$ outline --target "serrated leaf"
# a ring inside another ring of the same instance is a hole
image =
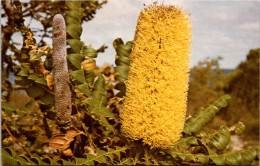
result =
[[[45,79],[43,78],[37,78],[39,79],[35,80],[35,82],[43,85],[47,85],[47,83]]]
[[[87,156],[87,160],[86,158],[75,158],[77,157],[74,158],[76,166],[77,165],[82,165],[82,163],[89,165],[94,165],[94,161],[91,160],[91,157],[88,156],[93,156],[95,155],[88,154]],[[85,161],[88,160],[90,161]]]
[[[82,44],[80,40],[76,39],[67,39],[68,44],[70,45],[72,50],[76,53],[80,53],[81,47],[82,49]]]
[[[120,148],[117,147],[116,149],[108,149],[108,151],[104,151],[104,150],[97,149],[97,154],[96,156],[91,154],[85,153],[85,154],[87,157],[87,159],[83,158],[73,158],[76,160],[76,164],[79,165],[84,165],[82,164],[90,165],[94,165],[94,161],[96,161],[100,163],[105,163],[107,162],[107,158],[110,158],[113,163],[114,158],[113,155],[113,154],[117,154],[121,152],[125,152],[126,149],[128,149],[124,147]]]
[[[78,9],[80,10],[76,10],[66,11],[65,14],[65,18],[68,17],[70,17],[78,20],[78,22],[82,22],[81,21],[83,14],[83,13],[82,9]]]
[[[1,153],[2,152],[1,156],[2,154],[2,164],[5,165],[18,165],[18,163],[8,152],[3,149],[2,149]]]
[[[58,165],[60,164],[48,157],[44,157],[42,161],[48,163],[50,165]]]
[[[190,134],[194,133],[195,134],[199,132],[208,122],[212,120],[217,112],[222,108],[227,106],[227,102],[230,100],[230,96],[228,95],[224,95],[222,96],[204,109],[200,109],[196,111],[192,117],[186,120],[183,132],[186,134]]]
[[[241,155],[244,161],[244,163],[249,162],[250,163],[255,159],[256,155],[255,151],[253,150],[249,151],[251,152],[245,151],[246,152],[241,152]]]
[[[118,82],[115,86],[114,88],[121,91],[118,93],[117,94],[118,97],[122,97],[125,96],[126,90],[126,86],[124,82]]]
[[[118,38],[113,41],[113,45],[114,49],[116,49],[118,45],[123,44],[124,44],[123,40],[120,38]]]
[[[242,161],[242,159],[240,153],[235,153],[237,154],[224,154],[226,160],[226,164],[233,165],[241,165]]]
[[[69,17],[65,16],[65,20],[66,24],[80,24],[81,22],[81,20],[71,17]]]
[[[77,39],[80,40],[80,36],[82,32],[82,28],[80,24],[68,24],[66,27],[68,33],[73,39]]]
[[[63,160],[65,159],[61,159],[57,161],[59,163],[63,165],[69,165],[67,166],[75,165],[75,163],[69,161]]]
[[[182,138],[173,145],[174,146],[179,146],[185,148],[187,148],[187,146],[192,145],[198,145],[198,141],[197,141],[196,137],[190,136],[192,137],[188,137]]]
[[[238,122],[235,126],[235,133],[239,135],[243,134],[246,128],[244,124],[242,123],[244,122]]]
[[[197,160],[201,163],[205,165],[209,163],[209,159],[207,155],[202,154],[198,153],[199,154],[195,154],[195,158],[197,158]]]
[[[83,48],[83,56],[86,58],[96,58],[97,56],[97,51],[95,49],[85,46]]]
[[[27,79],[27,77],[17,76],[15,79],[15,83],[22,86],[30,85],[32,82],[31,80]]]
[[[77,70],[70,72],[70,75],[76,80],[83,84],[84,82],[85,84],[85,77],[84,72],[81,68],[80,70]]]
[[[85,84],[82,84],[75,87],[78,88],[81,92],[87,96],[91,96],[91,93],[89,87],[87,83],[83,83]]]
[[[213,136],[210,140],[211,145],[217,149],[220,150],[224,150],[229,143],[230,141],[230,133],[227,127],[225,126],[223,127],[221,127],[218,133],[215,134],[214,137]]]
[[[23,67],[17,75],[22,76],[29,76],[29,71],[26,69],[24,68]]]
[[[78,69],[81,69],[81,63],[83,59],[82,55],[80,54],[68,54],[67,57],[69,61],[72,65]]]
[[[41,56],[42,56],[46,53],[42,52],[36,53],[31,51],[30,53],[29,51],[30,59],[29,60],[30,62],[41,61]]]
[[[132,45],[130,44],[121,44],[117,46],[116,51],[119,56],[122,56],[129,57],[129,53],[130,54],[132,49]]]
[[[115,76],[115,79],[119,81],[126,81],[128,77],[128,75],[130,68],[129,66],[118,66],[114,68],[116,72],[120,73],[119,74]]]
[[[34,162],[38,164],[36,165],[47,165],[49,164],[41,160],[41,157],[37,154],[35,153],[31,155],[34,157],[29,158]]]
[[[29,75],[28,79],[35,81],[40,78],[34,74],[30,74],[32,75]]]
[[[213,155],[209,157],[211,158],[210,159],[217,165],[225,165],[225,157],[222,155]]]
[[[79,1],[66,1],[65,4],[68,8],[68,9],[72,10],[76,10],[81,9],[81,2]]]
[[[84,71],[85,71],[86,82],[92,84],[93,84],[95,76],[95,75],[94,71],[89,69],[85,69]]]

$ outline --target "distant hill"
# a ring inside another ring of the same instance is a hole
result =
[[[222,69],[224,70],[224,74],[227,75],[233,71],[235,69]]]

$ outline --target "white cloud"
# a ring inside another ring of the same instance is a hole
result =
[[[239,27],[241,30],[252,31],[258,31],[259,33],[259,22],[252,22],[250,23],[246,23],[239,25]]]

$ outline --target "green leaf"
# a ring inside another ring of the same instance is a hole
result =
[[[250,163],[254,160],[256,156],[256,152],[252,149],[249,151],[247,151],[241,152],[241,155],[244,161],[244,163],[250,162],[248,163]]]
[[[217,149],[220,150],[224,150],[229,143],[230,141],[230,133],[228,127],[224,126],[225,127],[221,127],[218,133],[215,134],[214,137],[213,136],[210,140],[211,145]]]
[[[68,9],[72,10],[76,10],[81,9],[81,2],[79,1],[66,1],[65,4],[68,8]]]
[[[77,70],[70,72],[70,74],[72,77],[73,78],[79,82],[83,84],[84,83],[86,82],[85,79],[84,71],[81,69],[79,70]]]
[[[116,72],[120,73],[119,74],[115,76],[115,79],[119,81],[122,81],[123,82],[127,80],[128,76],[128,75],[130,68],[129,66],[118,66],[114,68]]]
[[[83,56],[86,58],[96,58],[97,56],[97,51],[95,49],[85,46],[83,48]]]
[[[130,55],[132,48],[132,42],[128,42],[125,44],[118,44],[124,42],[120,39],[116,39],[113,44],[114,44],[114,48],[116,49],[117,54],[115,62],[117,66],[116,68],[115,66],[115,71],[119,73],[119,74],[115,76],[115,79],[119,81],[123,82],[127,80],[130,67]],[[123,93],[122,91],[121,93]]]
[[[226,107],[229,100],[230,100],[230,96],[228,95],[224,95],[222,96],[204,109],[200,109],[196,111],[192,117],[186,120],[183,132],[186,134],[190,134],[189,135],[193,133],[195,134],[199,132],[205,125],[213,119],[215,115],[221,108]]]
[[[38,75],[32,74],[27,78],[34,81],[35,81],[40,78],[37,76]]]
[[[35,82],[43,85],[47,85],[47,83],[45,79],[43,78],[37,78],[39,79],[35,80]]]
[[[243,134],[246,128],[244,124],[242,123],[244,122],[238,122],[235,126],[235,133],[239,135]]]
[[[120,156],[119,154],[122,152],[126,152],[124,151],[128,148],[122,147],[116,147],[116,149],[113,149],[109,148],[108,151],[106,151],[98,149],[96,150],[97,154],[97,156],[95,156],[91,154],[85,153],[85,154],[87,157],[87,159],[83,158],[74,158],[76,162],[77,165],[94,165],[94,161],[98,162],[99,163],[107,163],[107,159],[109,158],[113,163],[114,157],[113,153],[114,154],[118,156]]]
[[[80,40],[76,39],[67,39],[68,44],[71,46],[72,50],[76,53],[80,53],[81,47],[82,49],[82,44]]]
[[[41,160],[41,157],[35,153],[31,155],[34,157],[30,158],[33,162],[37,163],[37,165],[47,165],[49,164]]]
[[[46,69],[51,71],[52,69],[52,58],[50,57],[46,57],[45,61],[44,62],[44,66]]]
[[[65,16],[65,20],[66,24],[81,24],[81,20],[71,17],[69,17]]]
[[[2,152],[1,156],[2,154],[2,164],[5,165],[18,165],[17,159],[16,161],[15,158],[12,157],[6,150],[2,149],[1,153]]]
[[[60,164],[48,157],[46,157],[41,160],[44,162],[49,164],[47,165],[58,165]]]
[[[23,67],[17,75],[22,76],[29,76],[29,71],[26,69],[24,68]]]
[[[217,165],[225,165],[225,157],[222,155],[213,155],[209,157],[211,158],[210,159]]]
[[[15,83],[22,86],[30,85],[32,82],[31,80],[27,79],[27,77],[17,76],[15,79]]]
[[[110,132],[114,132],[115,130],[113,126],[109,124],[109,123],[106,118],[102,117],[101,117],[99,121],[100,124],[105,127],[108,132],[105,134],[105,132],[102,133],[106,135],[104,136],[108,136],[108,135]]]
[[[114,88],[121,91],[118,93],[117,94],[118,97],[122,97],[125,96],[126,90],[126,86],[124,82],[118,82],[115,86]]]
[[[82,28],[80,24],[69,24],[66,26],[68,34],[74,39],[76,39],[80,40],[80,36],[82,32]]]
[[[90,84],[93,84],[95,76],[94,70],[93,72],[91,69],[86,69],[84,70],[85,72],[86,82]]]
[[[191,145],[198,145],[198,142],[196,137],[192,136],[190,137],[188,137],[182,138],[173,145],[174,146],[186,148]]]
[[[3,110],[4,109],[7,111],[15,111],[16,109],[13,105],[5,103],[6,102],[1,102],[1,106]]]
[[[119,56],[122,56],[129,57],[130,54],[132,49],[132,43],[128,43],[130,44],[121,44],[117,46],[116,51]]]
[[[105,52],[105,49],[109,48],[105,45],[103,45],[98,49],[95,51],[100,52]]]
[[[35,84],[33,84],[33,85],[26,89],[27,94],[31,97],[35,97],[42,96],[44,93],[44,89],[42,89],[39,85]]]
[[[81,65],[83,58],[81,54],[68,54],[67,57],[69,61],[72,65],[78,69],[81,69]]]
[[[78,88],[81,92],[87,96],[91,96],[91,93],[89,87],[87,83],[83,83],[85,84],[82,84],[75,87]]]
[[[35,74],[31,74],[28,78],[29,80],[33,80],[34,82],[39,83],[43,85],[47,85],[47,83],[45,79],[41,77],[39,77],[36,75]]]
[[[201,153],[197,153],[199,154],[195,154],[195,157],[197,160],[198,161],[204,165],[208,164],[209,162],[209,157],[208,156]]]
[[[41,97],[41,102],[46,105],[54,105],[55,99],[54,100],[54,95],[49,93],[50,92],[45,91],[44,95]]]
[[[71,166],[76,164],[74,163],[69,161],[63,160],[65,159],[61,159],[56,162],[60,163],[62,165],[66,165]]]
[[[81,23],[82,15],[83,17],[83,10],[79,8],[78,10],[74,10],[68,11],[65,12],[65,21],[67,16],[68,17],[73,18],[79,20],[77,21]]]
[[[29,62],[30,60],[30,62],[41,61],[41,56],[42,56],[46,53],[42,52],[37,53],[31,52],[33,53],[29,52],[30,58]]]
[[[226,159],[226,164],[233,165],[241,165],[242,163],[242,158],[240,153],[235,153],[237,154],[224,154],[224,155]]]
[[[114,49],[116,49],[118,45],[123,44],[124,44],[123,40],[120,38],[118,38],[113,41],[113,45]]]

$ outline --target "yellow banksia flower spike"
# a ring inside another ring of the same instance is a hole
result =
[[[137,140],[141,139],[144,143],[154,147],[166,148],[174,144],[180,138],[184,125],[185,120],[189,73],[189,60],[191,40],[191,27],[189,15],[181,11],[181,9],[175,6],[151,5],[140,12],[136,30],[131,57],[131,62],[130,69],[126,85],[127,89],[122,113],[120,115],[122,122],[122,126],[121,130],[124,135],[132,139]]]

